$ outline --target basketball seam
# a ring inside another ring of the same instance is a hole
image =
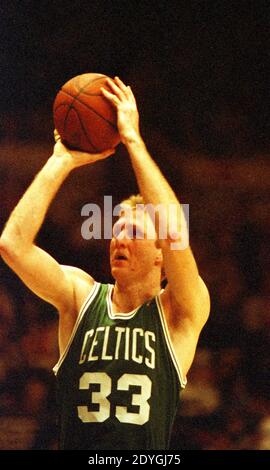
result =
[[[66,129],[66,123],[71,110],[72,109],[75,111],[81,126],[81,128],[86,138],[95,151],[101,151],[95,147],[90,138],[85,128],[79,112],[73,104],[77,101],[79,103],[84,106],[106,122],[108,124],[115,130],[118,131],[118,128],[112,122],[102,115],[89,105],[85,104],[84,102],[79,99],[79,95],[84,92],[86,96],[103,96],[100,94],[93,94],[85,92],[84,91],[89,84],[103,79],[107,75],[102,75],[94,79],[91,79],[83,86],[79,89],[77,89],[77,93],[75,96],[65,90],[64,89],[65,85],[61,88],[60,92],[73,99],[71,103],[62,103],[55,107],[54,112],[55,112],[62,106],[67,106],[68,108],[65,118],[64,123],[64,133]]]
[[[94,94],[84,92],[85,88],[87,88],[89,84],[92,84],[99,80],[103,79],[105,77],[106,79],[106,75],[101,75],[101,76],[94,79],[89,79],[89,81],[79,89],[77,89],[77,97],[82,91],[86,94],[90,96],[101,96],[101,94]],[[61,89],[61,91],[66,91],[64,90],[66,85],[66,83]],[[80,76],[74,77],[78,79],[79,79]],[[74,80],[74,84],[75,86],[75,82]]]
[[[104,78],[105,77],[107,76],[105,75],[100,74],[102,75],[94,79],[89,79],[89,80],[85,85],[80,88],[78,92],[81,93],[81,91],[85,88],[91,83],[93,83]],[[61,88],[62,91],[65,86],[65,85]],[[80,76],[76,76],[78,77],[74,77],[79,79]],[[74,83],[75,85],[75,80]]]
[[[116,126],[109,120],[96,111],[95,109],[88,105],[83,102],[78,98],[79,94],[75,96],[74,96],[66,91],[62,90],[61,91],[61,92],[72,98],[74,98],[73,99],[72,103],[66,105],[72,106],[74,101],[78,101],[78,102],[86,107],[105,121],[111,126],[112,126],[114,130],[117,130],[117,126]],[[61,104],[55,108],[55,112],[56,111]],[[98,95],[96,96],[100,96],[102,95]]]
[[[72,108],[75,110],[81,125],[83,131],[88,141],[92,146],[93,148],[96,152],[100,152],[100,151],[92,142],[91,138],[90,138],[84,125],[82,120],[81,119],[80,115],[76,109],[77,108]]]
[[[70,94],[66,91],[64,90],[65,84],[61,89],[62,92],[73,98],[73,102],[71,104],[77,99],[81,104],[84,104],[78,98],[79,95],[87,88],[90,83],[94,83],[99,80],[102,80],[107,75],[101,74],[102,75],[94,79],[89,79],[86,84],[81,87],[82,88],[77,89],[77,95],[74,96]],[[89,106],[85,105],[86,107],[96,114],[101,117],[101,115]],[[106,122],[113,126],[113,127],[116,131],[118,129],[108,120],[102,116],[102,117],[105,121]],[[77,80],[76,79],[79,79],[80,76],[76,76],[78,77],[75,77],[76,82],[74,80],[74,85],[75,87]]]
[[[80,123],[82,130],[85,135],[86,138],[95,151],[98,152],[100,151],[92,142],[90,138],[87,133],[80,116],[78,112],[75,107],[72,106],[72,104],[70,104],[69,109],[66,115],[64,123],[64,132],[66,132],[66,120],[72,108],[75,111]]]

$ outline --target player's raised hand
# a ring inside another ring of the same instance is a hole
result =
[[[139,128],[139,115],[135,98],[130,86],[126,86],[117,76],[113,80],[109,78],[106,81],[112,91],[110,92],[104,88],[101,88],[104,97],[110,101],[117,111],[117,124],[121,140],[124,144],[141,139]]]
[[[70,165],[72,169],[78,167],[96,162],[96,161],[104,159],[115,153],[115,149],[109,149],[99,153],[93,154],[95,153],[89,153],[70,149],[64,145],[57,130],[55,128],[54,133],[54,137],[55,141],[54,152],[53,151],[54,156],[63,158],[67,158]]]

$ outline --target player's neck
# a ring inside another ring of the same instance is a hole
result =
[[[129,312],[133,310],[140,305],[146,302],[155,296],[159,294],[160,290],[160,284],[155,282],[149,283],[136,283],[122,284],[116,281],[113,291],[112,300],[113,305],[116,311],[121,312]]]

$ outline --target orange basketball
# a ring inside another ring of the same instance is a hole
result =
[[[97,153],[110,148],[113,148],[120,143],[120,138],[117,127],[117,116],[116,111],[108,100],[101,93],[100,88],[103,87],[111,91],[109,87],[105,83],[107,76],[95,73],[86,73],[72,78],[64,84],[55,99],[53,109],[54,121],[55,127],[60,135],[61,139],[68,147],[92,153]]]

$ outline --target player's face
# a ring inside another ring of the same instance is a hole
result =
[[[140,213],[133,211],[131,213],[122,215],[115,224],[113,228],[113,237],[110,246],[110,260],[112,276],[116,278],[126,276],[140,280],[157,265],[157,258],[160,257],[160,251],[157,247],[156,242],[156,234],[153,224],[149,215],[143,212]]]

